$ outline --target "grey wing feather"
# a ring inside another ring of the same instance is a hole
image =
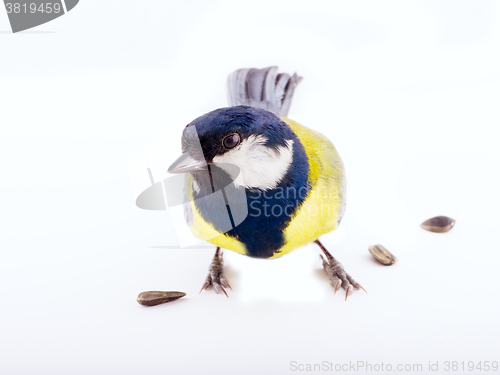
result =
[[[302,78],[295,73],[291,76],[285,73],[278,74],[278,67],[274,66],[261,69],[239,69],[232,73],[228,78],[228,97],[230,106],[245,105],[261,108],[271,111],[277,115],[287,117],[295,88]]]

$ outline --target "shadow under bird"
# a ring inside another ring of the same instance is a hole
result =
[[[228,81],[229,107],[217,109],[196,119],[185,127],[182,137],[182,155],[168,168],[170,173],[186,173],[186,219],[193,234],[217,247],[203,290],[213,287],[215,292],[228,294],[224,288],[231,288],[223,272],[222,248],[255,258],[274,259],[312,242],[316,242],[326,257],[320,255],[323,266],[336,292],[341,287],[346,291],[345,298],[355,290],[362,288],[344,269],[319,240],[320,236],[336,229],[342,218],[345,207],[345,175],[343,163],[333,144],[323,135],[287,118],[294,90],[302,77],[278,72],[277,66],[262,69],[240,69],[230,75]]]

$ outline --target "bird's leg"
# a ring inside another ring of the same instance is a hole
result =
[[[346,292],[345,299],[347,299],[348,295],[352,294],[353,290],[357,290],[362,289],[366,292],[366,290],[349,275],[345,272],[344,268],[341,263],[337,261],[323,245],[319,240],[314,241],[321,249],[325,255],[326,259],[321,255],[319,256],[322,260],[323,267],[328,275],[334,288],[335,294],[341,286]]]
[[[207,278],[200,291],[200,294],[204,289],[208,289],[212,287],[217,294],[224,293],[228,297],[227,293],[224,288],[228,288],[232,289],[224,275],[223,268],[223,256],[219,246],[217,248],[214,257],[209,267],[209,272]]]

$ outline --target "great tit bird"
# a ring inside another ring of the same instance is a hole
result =
[[[311,242],[318,244],[326,257],[320,256],[336,293],[341,286],[346,291],[345,298],[355,289],[362,288],[344,269],[319,241],[320,236],[336,229],[342,218],[345,207],[345,175],[343,162],[332,143],[323,135],[286,118],[294,90],[301,78],[296,75],[277,74],[277,66],[261,69],[240,69],[231,74],[228,79],[229,107],[217,109],[196,119],[185,127],[182,137],[182,156],[169,167],[169,173],[187,173],[186,186],[188,224],[194,235],[206,240],[217,247],[207,278],[201,290],[213,287],[216,293],[227,293],[224,288],[231,288],[224,275],[221,247],[247,256],[268,259],[280,257]]]

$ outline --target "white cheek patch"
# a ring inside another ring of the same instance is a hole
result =
[[[251,135],[249,138],[242,141],[240,145],[234,149],[227,152],[223,155],[214,157],[213,163],[222,163],[220,167],[226,170],[231,174],[230,170],[224,167],[224,163],[236,165],[240,169],[240,173],[234,181],[235,186],[242,186],[247,188],[272,189],[283,179],[293,159],[293,140],[286,141],[287,146],[279,146],[277,150],[273,148],[265,146],[267,138],[261,135]]]

